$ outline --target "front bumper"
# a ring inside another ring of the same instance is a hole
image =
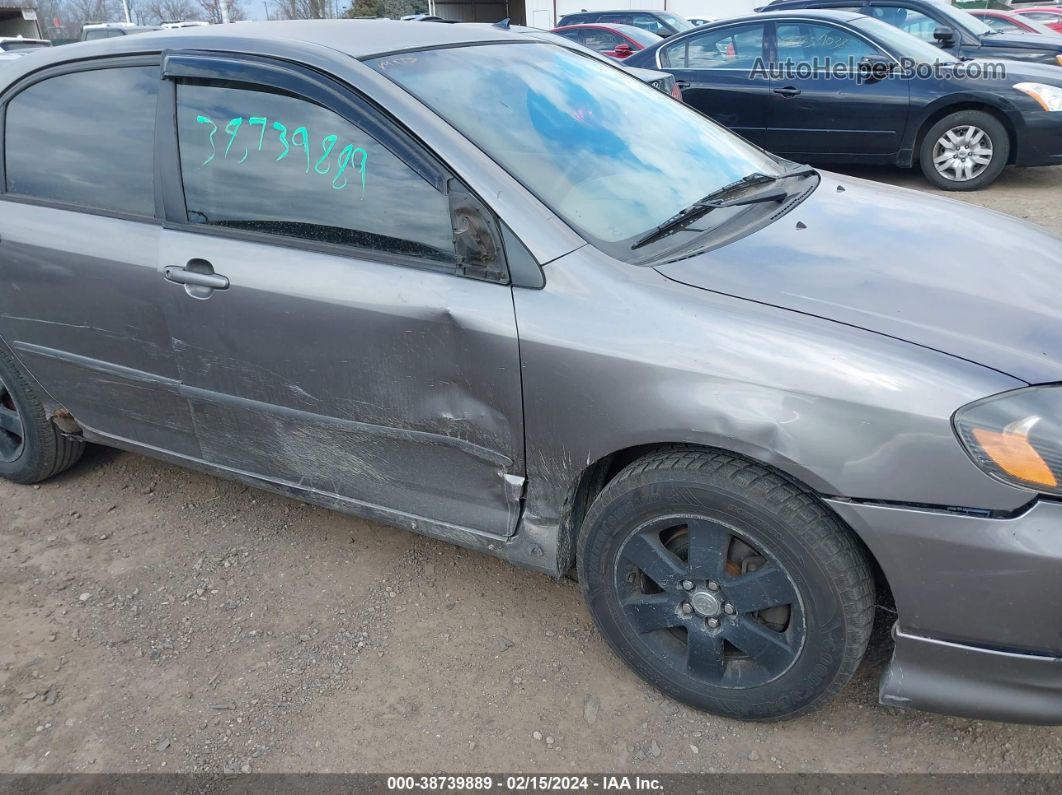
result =
[[[1017,134],[1016,148],[1013,157],[1014,164],[1020,166],[1062,165],[1062,111],[1031,111],[1022,114],[1024,129]],[[1062,67],[1058,70],[1062,75]]]
[[[896,643],[893,657],[882,678],[878,699],[886,706],[917,709],[970,718],[1048,725],[1062,725],[1062,658],[995,651],[908,635],[895,626],[892,634]]]
[[[1062,723],[1062,502],[1039,500],[1017,517],[997,519],[938,511],[828,500],[829,505],[865,542],[881,566],[892,591],[898,614],[897,649],[882,684],[882,698],[888,703],[968,716],[1021,722]]]

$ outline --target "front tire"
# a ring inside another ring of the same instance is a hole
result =
[[[970,110],[953,113],[940,120],[927,130],[919,150],[920,165],[927,180],[939,189],[950,191],[973,191],[987,186],[997,179],[1007,164],[1010,153],[1010,138],[1002,123],[988,112]]]
[[[718,715],[747,720],[789,719],[810,711],[832,698],[851,679],[866,649],[872,627],[874,598],[873,579],[866,559],[851,532],[811,493],[780,475],[746,459],[725,452],[676,447],[628,465],[598,496],[584,521],[578,552],[580,583],[595,622],[615,652],[643,678],[680,702]]]
[[[82,441],[63,436],[47,416],[42,402],[19,367],[5,351],[0,348],[0,478],[22,484],[35,484],[56,475],[72,466],[82,455],[84,448]]]

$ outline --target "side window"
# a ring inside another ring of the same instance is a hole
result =
[[[598,29],[590,29],[584,31],[583,44],[588,47],[598,52],[602,52],[612,50],[624,40],[621,37],[609,31]]]
[[[845,30],[827,25],[803,23],[778,23],[777,28],[777,54],[780,62],[805,63],[816,61],[821,64],[836,64],[848,61],[858,62],[864,56],[878,54],[878,50],[865,40]]]
[[[1022,14],[1036,21],[1054,23],[1062,21],[1062,16],[1047,12],[1025,12]]]
[[[6,190],[13,194],[112,212],[154,216],[153,158],[156,100],[160,76],[159,66],[110,68],[60,75],[33,84],[12,98],[7,108],[5,131]]]
[[[942,25],[935,20],[916,10],[895,6],[881,6],[861,10],[861,12],[878,19],[926,41],[935,44],[934,31]]]
[[[763,56],[764,24],[752,24],[726,28],[692,36],[664,49],[663,56],[665,64],[678,68],[701,69],[723,68],[730,69],[752,69],[757,59]]]
[[[177,111],[180,158],[189,222],[344,245],[441,262],[454,262],[453,232],[448,199],[370,136],[332,111],[300,97],[243,84],[182,82],[177,85]]]

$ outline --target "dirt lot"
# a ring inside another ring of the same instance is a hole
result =
[[[890,650],[881,631],[856,680],[833,705],[809,717],[784,724],[747,725],[702,715],[663,698],[629,673],[595,632],[575,585],[512,568],[497,560],[124,453],[94,448],[73,471],[38,488],[0,484],[0,770],[9,771],[641,771],[1062,771],[1062,729],[1018,727],[895,711],[876,706],[876,681]],[[1012,170],[992,189],[963,198],[1036,221],[1062,234],[1061,169]],[[921,178],[884,169],[860,171],[857,175],[922,188]],[[985,229],[941,230],[941,234],[992,235]]]

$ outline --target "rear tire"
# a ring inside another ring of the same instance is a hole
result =
[[[933,125],[925,133],[919,151],[920,166],[926,179],[937,188],[949,191],[971,191],[983,188],[995,181],[1008,163],[1011,145],[1006,128],[996,117],[984,111],[968,110],[950,114]]]
[[[788,719],[809,712],[831,699],[851,678],[864,655],[873,625],[874,583],[866,558],[851,531],[811,493],[778,473],[730,453],[675,447],[631,464],[606,486],[588,512],[579,540],[578,567],[581,586],[593,617],[611,646],[642,678],[683,703],[711,713],[744,720]]]
[[[84,441],[63,436],[47,417],[42,402],[17,364],[6,352],[0,349],[0,477],[19,484],[35,484],[56,475],[72,466],[81,456],[84,450]]]

